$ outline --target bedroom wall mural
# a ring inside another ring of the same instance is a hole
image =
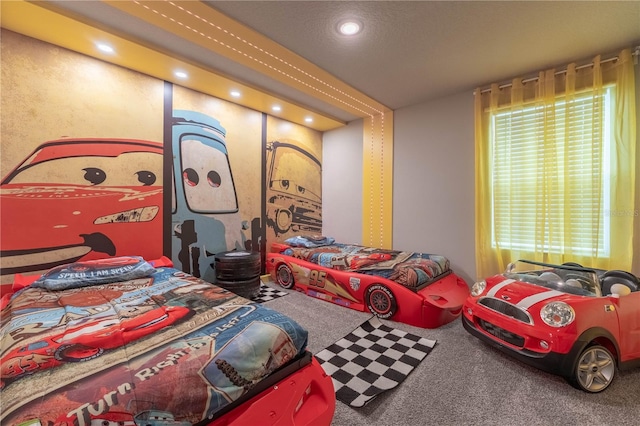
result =
[[[263,250],[272,242],[299,233],[321,233],[321,133],[247,108],[82,55],[2,29],[0,40],[3,60],[1,86],[1,182],[0,285],[11,282],[15,273],[33,274],[66,262],[122,255],[139,255],[149,259],[168,255],[180,269],[209,281],[215,281],[213,254],[236,249]]]
[[[194,91],[178,86],[173,86],[173,120],[171,145],[173,152],[173,173],[176,177],[172,208],[171,232],[173,236],[171,256],[176,267],[208,281],[214,281],[214,255],[221,252],[240,249],[259,250],[261,206],[260,202],[261,184],[260,173],[261,163],[262,114],[258,112]]]
[[[2,283],[10,282],[15,272],[35,273],[56,265],[77,260],[128,254],[135,254],[154,258],[162,255],[162,124],[163,86],[161,81],[89,58],[3,29],[1,36],[1,119],[0,260]]]
[[[281,241],[296,234],[322,234],[322,166],[322,141],[319,133],[307,128],[269,116],[267,120],[266,144],[265,197],[265,216],[267,249],[272,242]]]

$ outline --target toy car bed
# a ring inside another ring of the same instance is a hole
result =
[[[509,265],[505,272],[473,284],[470,296],[464,305],[462,321],[465,328],[471,335],[530,365],[564,377],[576,388],[593,393],[604,391],[612,382],[617,368],[624,369],[640,366],[640,279],[625,271],[607,271],[587,269],[576,264],[554,265],[522,260]]]
[[[425,328],[437,328],[459,317],[463,303],[470,293],[466,282],[451,271],[448,259],[440,255],[370,248],[357,245],[341,244],[329,237],[295,236],[282,243],[273,243],[266,257],[266,269],[274,281],[284,288],[294,288],[310,296],[361,311],[369,311],[379,317]]]
[[[273,424],[330,424],[335,406],[335,396],[331,379],[306,348],[308,332],[286,316],[173,268],[166,258],[151,263],[135,257],[120,257],[97,261],[81,262],[54,268],[38,279],[18,276],[14,284],[14,293],[2,297],[1,335],[1,407],[0,422],[4,425],[83,425],[106,424],[145,425],[194,425]]]

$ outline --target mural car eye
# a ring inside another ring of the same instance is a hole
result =
[[[153,185],[156,181],[156,176],[154,172],[144,170],[134,173],[138,176],[138,181],[145,186],[149,186]]]
[[[150,258],[159,257],[158,248],[162,247],[162,204],[163,190],[155,176],[162,176],[163,148],[161,143],[136,139],[76,138],[64,138],[43,143],[3,178],[0,184],[0,255],[2,262],[0,269],[3,280],[8,280],[12,274],[41,271],[66,263],[134,253]],[[131,235],[145,235],[145,238],[131,238]],[[81,173],[68,173],[74,169]]]
[[[92,184],[95,185],[103,183],[106,179],[106,173],[102,170],[98,168],[91,167],[89,168],[84,168],[85,173],[84,178]]]
[[[198,174],[194,169],[190,168],[186,168],[183,172],[183,178],[184,180],[187,185],[192,187],[196,186],[199,182],[199,178]]]
[[[221,184],[221,178],[219,174],[215,171],[212,170],[207,174],[207,178],[209,185],[215,188],[219,187]]]

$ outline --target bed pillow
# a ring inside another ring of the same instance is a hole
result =
[[[61,290],[130,280],[149,276],[157,270],[140,256],[123,256],[119,257],[71,263],[52,268],[31,284],[32,287],[54,290]]]
[[[286,239],[285,243],[293,247],[302,247],[311,248],[323,246],[333,244],[335,241],[335,239],[331,237],[327,237],[319,235],[307,235],[303,236],[296,236]]]

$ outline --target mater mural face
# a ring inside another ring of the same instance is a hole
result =
[[[173,168],[175,177],[172,199],[172,256],[175,264],[180,264],[182,270],[212,282],[215,278],[214,272],[215,254],[234,249],[244,249],[245,236],[242,232],[242,222],[240,217],[238,201],[225,140],[225,130],[217,120],[204,114],[192,111],[173,110],[172,145],[174,160]]]
[[[266,192],[265,218],[267,247],[273,242],[280,241],[295,235],[322,234],[322,190],[321,135],[307,128],[269,116],[267,122],[266,165],[265,188]]]
[[[289,233],[322,233],[321,206],[321,163],[314,155],[297,144],[277,141],[272,141],[267,146],[268,155],[267,166],[267,224],[273,231],[276,237]]]

